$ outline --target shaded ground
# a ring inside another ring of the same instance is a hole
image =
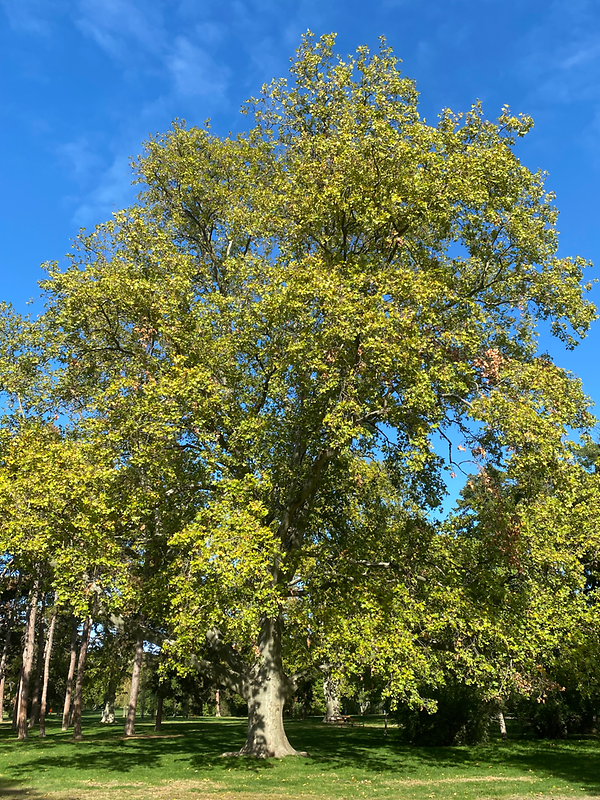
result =
[[[239,748],[245,739],[245,720],[201,718],[166,722],[160,737],[153,736],[151,723],[137,723],[137,737],[124,739],[121,726],[99,726],[96,717],[87,717],[83,742],[73,743],[71,733],[63,734],[57,721],[50,724],[46,741],[33,736],[26,742],[18,743],[6,722],[0,729],[0,798],[40,800],[213,800],[224,797],[233,800],[260,800],[277,797],[348,798],[449,798],[459,800],[549,797],[600,798],[600,740],[592,738],[556,742],[515,740],[470,748],[412,748],[400,743],[396,730],[384,737],[382,726],[374,719],[363,728],[330,727],[313,720],[286,724],[292,745],[309,751],[312,757],[265,761],[219,757],[222,752]]]

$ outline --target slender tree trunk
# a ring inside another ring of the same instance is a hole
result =
[[[12,729],[16,731],[17,729],[18,710],[19,710],[21,692],[22,680],[22,675],[23,669],[21,664],[17,681],[16,688],[16,693],[12,711]]]
[[[77,672],[73,702],[73,716],[74,740],[82,740],[82,723],[81,719],[82,709],[82,693],[85,664],[90,637],[92,624],[91,616],[85,618],[77,667]]]
[[[69,719],[71,707],[71,699],[73,679],[75,672],[77,657],[77,638],[78,622],[76,618],[73,618],[72,623],[70,649],[70,657],[65,696],[62,721],[62,731],[67,731],[69,726]]]
[[[220,698],[220,690],[218,687],[215,691],[215,704],[216,702],[215,711],[215,716],[217,717],[221,717]]]
[[[32,698],[31,713],[28,728],[31,729],[37,724],[39,718],[40,700],[40,694],[44,661],[44,647],[45,643],[44,620],[45,601],[42,595],[40,614],[38,626],[38,641],[35,677]]]
[[[159,694],[157,700],[157,704],[155,720],[154,731],[159,732],[161,728],[162,722],[163,710],[164,698],[162,694]]]
[[[3,721],[4,707],[5,680],[5,676],[4,673],[0,679],[0,723],[4,722]]]
[[[132,676],[129,703],[125,728],[125,735],[130,736],[134,735],[135,729],[135,716],[137,706],[143,657],[143,636],[141,630],[137,637],[134,662]]]
[[[326,711],[323,722],[334,722],[341,718],[340,705],[339,684],[328,672],[323,679],[323,688],[326,705]]]
[[[293,694],[294,686],[284,673],[281,652],[281,620],[263,619],[258,644],[260,656],[255,665],[249,681],[244,686],[248,709],[248,722],[247,741],[238,754],[263,758],[293,755],[307,755],[298,752],[289,743],[283,725],[283,708],[286,699]]]
[[[500,710],[498,713],[498,718],[500,731],[502,739],[505,740],[507,739],[507,731],[505,719],[502,711]]]
[[[56,609],[52,617],[48,631],[46,641],[44,655],[44,662],[43,685],[40,707],[39,726],[39,737],[46,737],[45,726],[48,688],[50,665],[53,644],[53,640],[57,614]]]
[[[36,583],[31,593],[25,629],[24,643],[22,661],[22,670],[21,683],[18,701],[17,722],[17,739],[22,740],[27,739],[27,709],[29,693],[29,683],[33,665],[34,653],[35,623],[36,623],[38,592],[38,584]]]
[[[13,620],[13,613],[14,609],[11,609],[11,612],[8,618],[4,644],[3,649],[2,656],[0,660],[0,725],[3,721],[4,707],[5,678],[6,680],[6,664],[9,646],[11,637]]]

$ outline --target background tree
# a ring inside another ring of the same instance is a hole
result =
[[[598,683],[593,653],[600,642],[600,629],[597,611],[597,589],[590,579],[597,567],[600,542],[597,521],[599,509],[598,476],[584,470],[572,455],[581,452],[567,438],[579,415],[580,400],[576,385],[543,357],[519,372],[518,378],[536,400],[530,405],[519,399],[511,407],[511,417],[494,467],[490,463],[467,482],[458,514],[449,521],[454,572],[461,605],[462,637],[472,655],[463,664],[463,680],[478,686],[481,700],[495,701],[499,708],[519,697],[532,697],[539,703],[569,684],[573,690],[577,684],[589,695]],[[500,407],[493,392],[486,402],[495,417]],[[501,370],[500,380],[514,381],[513,367]]]
[[[20,573],[23,587],[29,594],[29,610],[26,623],[22,689],[20,697],[19,738],[25,738],[29,690],[34,688],[32,722],[36,723],[44,670],[45,631],[40,623],[37,644],[37,666],[33,672],[40,678],[30,687],[27,682],[34,667],[34,635],[36,618],[43,622],[44,603],[55,609],[71,609],[78,618],[87,617],[93,608],[117,606],[123,594],[123,567],[111,509],[107,504],[105,486],[112,472],[112,464],[102,463],[101,453],[72,437],[63,436],[57,427],[35,417],[9,421],[0,431],[0,550]]]

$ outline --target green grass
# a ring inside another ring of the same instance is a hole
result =
[[[17,742],[7,723],[0,730],[0,796],[8,798],[70,800],[183,800],[227,798],[239,800],[284,797],[405,799],[436,798],[471,800],[487,798],[600,797],[600,739],[586,738],[555,742],[514,740],[469,748],[412,748],[400,743],[395,729],[385,738],[380,721],[373,720],[364,727],[345,728],[326,726],[315,720],[288,722],[286,726],[292,745],[309,751],[312,757],[262,761],[219,757],[222,752],[240,747],[244,740],[245,720],[201,718],[165,722],[160,738],[153,738],[151,722],[137,722],[136,734],[146,738],[122,739],[122,726],[100,726],[96,716],[85,719],[84,742],[74,743],[70,733],[61,733],[58,721],[50,721],[47,740],[39,740],[35,732],[27,742]]]

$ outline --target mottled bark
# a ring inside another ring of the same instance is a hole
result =
[[[220,696],[220,690],[218,687],[215,691],[215,716],[217,717],[221,717]]]
[[[83,680],[87,653],[91,633],[92,621],[90,617],[86,617],[83,628],[82,638],[77,666],[77,671],[74,695],[73,698],[73,717],[74,739],[79,741],[82,737],[82,725],[81,721]]]
[[[73,618],[72,623],[70,647],[70,656],[65,695],[62,720],[62,731],[67,731],[69,726],[69,719],[71,708],[72,685],[75,672],[77,657],[77,640],[78,622],[76,618]]]
[[[44,665],[42,693],[40,705],[39,728],[39,736],[43,738],[46,734],[45,729],[46,711],[50,664],[53,644],[53,640],[57,614],[55,611],[52,617],[46,639],[44,655]]]
[[[45,624],[44,619],[45,602],[43,596],[42,598],[38,628],[37,651],[36,661],[35,678],[32,693],[32,697],[31,712],[28,727],[30,730],[36,725],[39,719],[40,701],[40,695],[43,671],[45,638],[44,631]]]
[[[109,686],[105,695],[101,720],[101,723],[106,724],[113,724],[115,721],[115,705],[116,689],[112,682]]]
[[[246,742],[238,754],[262,758],[275,757],[279,758],[291,755],[303,755],[294,749],[289,742],[283,726],[283,709],[286,699],[293,694],[294,688],[293,682],[285,675],[282,664],[281,645],[281,620],[263,619],[258,644],[260,655],[253,669],[244,684],[244,694],[248,704],[248,725]]]
[[[21,684],[18,699],[17,722],[17,736],[19,740],[23,740],[27,738],[27,709],[29,693],[29,685],[34,657],[34,648],[35,628],[37,611],[38,591],[37,583],[31,592],[25,628],[22,664]]]
[[[326,707],[326,711],[323,722],[335,722],[341,718],[340,706],[339,683],[328,672],[323,679],[323,688]]]
[[[503,712],[499,710],[498,715],[499,726],[502,739],[505,740],[507,739],[507,731],[506,724]]]
[[[155,720],[154,731],[159,732],[161,728],[162,722],[163,713],[164,697],[159,693],[157,700],[157,704]]]
[[[136,643],[135,655],[132,673],[131,686],[127,716],[125,727],[125,735],[128,736],[134,735],[135,729],[135,716],[137,706],[143,657],[143,635],[139,631]]]
[[[234,648],[224,643],[220,632],[215,628],[207,632],[206,641],[213,660],[192,659],[204,678],[242,695],[248,704],[248,726],[246,743],[239,752],[228,752],[228,756],[245,755],[263,758],[306,754],[295,750],[288,741],[283,724],[283,710],[285,702],[295,691],[295,682],[284,674],[281,651],[282,620],[263,618],[256,648],[256,660],[250,668]]]

